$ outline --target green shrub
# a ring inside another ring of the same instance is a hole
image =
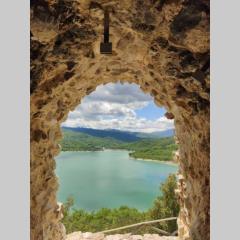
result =
[[[167,178],[166,182],[161,185],[162,196],[157,197],[157,198],[154,202],[154,206],[149,210],[150,216],[154,219],[161,219],[171,217],[177,217],[179,213],[179,205],[176,194],[175,195],[175,190],[177,186],[176,175],[172,174]],[[160,228],[170,233],[175,232],[173,231],[177,230],[177,225],[176,221],[169,221],[167,222],[158,224],[159,228]]]
[[[114,209],[110,209],[104,208],[97,211],[89,212],[81,209],[77,210],[72,208],[74,201],[70,196],[64,205],[64,217],[62,222],[65,226],[68,234],[75,231],[90,232],[95,232],[117,228],[123,226],[137,223],[150,220],[159,219],[178,216],[179,210],[179,205],[174,191],[177,185],[175,175],[169,175],[169,176],[165,183],[161,185],[162,196],[157,197],[152,208],[148,211],[142,212],[134,208],[130,208],[126,206]],[[155,227],[158,227],[171,233],[177,229],[176,221],[171,221],[159,224],[155,224]],[[142,226],[141,228],[121,230],[119,233],[123,233],[132,232],[140,234],[147,233],[153,233],[151,226]]]

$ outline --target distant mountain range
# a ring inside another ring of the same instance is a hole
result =
[[[173,137],[172,138],[174,131],[169,131],[150,133],[151,134],[145,133],[122,131],[109,129],[101,130],[86,128],[69,128],[66,127],[62,128],[63,138],[60,142],[63,151],[101,151],[105,149],[118,149],[126,150],[130,151],[129,154],[133,158],[150,159],[165,161],[171,161],[173,158],[173,152],[177,150],[177,146]]]
[[[160,138],[171,137],[175,135],[175,130],[173,129],[167,129],[169,130],[162,131],[158,131],[150,133],[137,133],[137,137],[138,136],[142,138]]]
[[[170,129],[168,130],[150,133],[133,132],[127,131],[123,131],[112,129],[104,129],[104,130],[88,128],[76,127],[78,128],[65,127],[61,127],[64,129],[82,133],[87,134],[94,137],[103,138],[110,138],[115,139],[119,141],[130,142],[138,141],[139,140],[148,138],[155,139],[169,137],[171,137],[175,135],[174,129]]]

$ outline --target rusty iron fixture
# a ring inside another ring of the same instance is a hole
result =
[[[104,42],[101,42],[100,47],[100,53],[103,54],[112,54],[112,44],[113,43],[109,42],[109,21],[110,23],[109,13],[108,9],[105,9],[104,12]]]

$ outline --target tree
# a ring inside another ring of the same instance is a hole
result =
[[[74,204],[74,198],[71,196],[69,196],[66,201],[63,205],[63,208],[64,216],[68,216],[70,212],[71,208]]]
[[[175,195],[175,190],[177,187],[177,180],[175,174],[170,174],[165,183],[162,184],[160,188],[162,192],[162,195],[158,197],[157,198],[154,202],[154,206],[150,209],[150,214],[151,218],[156,219],[160,219],[170,217],[177,217],[179,213],[179,205],[176,194]],[[163,223],[159,223],[158,226],[160,228],[171,233],[177,230],[177,225],[176,221],[168,221],[170,222]]]
[[[159,219],[178,216],[179,210],[179,206],[175,192],[177,186],[176,175],[170,175],[165,182],[161,186],[162,195],[155,200],[152,208],[146,212],[142,212],[136,209],[125,206],[113,209],[103,208],[97,211],[88,212],[82,209],[71,209],[74,203],[74,199],[70,196],[64,204],[64,217],[62,221],[65,226],[68,234],[75,231],[90,232],[96,232],[120,227],[149,220]],[[171,233],[175,231],[177,227],[176,221],[171,221],[155,225],[162,229]],[[139,233],[139,234],[150,233],[153,231],[150,226],[144,226],[140,228],[132,229],[130,231],[135,231]],[[119,232],[124,233],[129,232],[129,229],[127,229]]]

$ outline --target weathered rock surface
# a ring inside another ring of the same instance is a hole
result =
[[[123,234],[117,234],[104,236],[106,235],[99,233],[92,233],[86,232],[88,233],[76,232],[75,232],[68,235],[66,240],[178,240],[178,238],[176,237],[170,237],[160,236],[156,234],[147,234],[141,235]]]
[[[210,171],[209,160],[210,135],[209,128],[210,98],[209,57],[209,0],[168,0],[164,1],[152,0],[94,0],[31,0],[31,7],[31,183],[31,240],[59,240],[61,235],[64,240],[64,231],[60,223],[61,217],[57,203],[56,194],[58,182],[54,172],[55,166],[54,156],[58,154],[60,150],[58,142],[61,138],[60,124],[67,118],[68,113],[80,103],[82,98],[92,92],[98,85],[119,81],[139,84],[143,91],[152,95],[157,105],[164,106],[174,119],[179,146],[178,159],[180,166],[181,177],[178,191],[181,208],[178,222],[180,239],[208,240],[210,235],[209,222],[209,175]],[[99,46],[102,40],[103,24],[103,10],[107,6],[111,12],[110,39],[113,44],[113,55],[100,55]]]

